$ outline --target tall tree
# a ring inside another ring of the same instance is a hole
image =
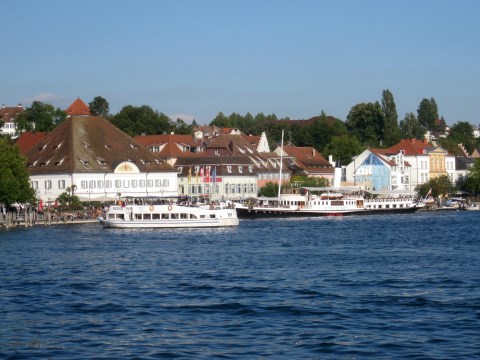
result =
[[[215,118],[211,121],[209,125],[211,126],[224,127],[230,127],[230,121],[228,117],[224,115],[224,113],[223,112],[219,112]]]
[[[473,127],[470,123],[466,122],[457,122],[451,127],[450,132],[447,139],[451,140],[456,144],[463,144],[468,152],[472,153],[476,147],[477,142],[473,134]]]
[[[406,114],[404,119],[400,121],[400,130],[402,138],[407,139],[424,139],[425,129],[419,122],[414,114],[411,112]]]
[[[392,94],[388,89],[383,91],[382,96],[382,108],[384,120],[383,133],[383,138],[385,146],[389,147],[399,142],[401,138],[401,135],[398,124],[398,115],[396,109],[396,105]]]
[[[361,103],[352,107],[347,117],[346,125],[351,134],[357,137],[362,144],[366,146],[379,146],[379,139],[382,139],[383,121],[383,113],[380,105],[377,101],[376,103]]]
[[[108,101],[104,98],[100,96],[96,96],[89,104],[90,113],[95,116],[100,116],[106,118],[108,117],[109,113],[109,105]]]
[[[26,159],[21,155],[18,147],[9,143],[4,138],[0,138],[0,202],[8,206],[9,206],[17,202],[20,203],[35,203],[35,194],[33,189],[30,185],[29,176],[26,164]]]
[[[361,153],[364,149],[358,140],[358,139],[351,135],[343,135],[334,137],[328,145],[323,152],[324,155],[327,159],[330,154],[336,162],[341,165],[348,165],[351,161],[353,157]]]
[[[66,113],[59,108],[55,108],[49,104],[45,104],[39,101],[34,101],[31,106],[26,108],[25,111],[19,114],[16,120],[17,129],[16,131],[17,135],[24,131],[29,131],[48,132],[52,130],[60,123],[66,119]]]
[[[434,99],[433,98],[429,99],[424,98],[421,102],[417,111],[418,120],[422,126],[431,131],[435,130],[435,124],[438,117],[438,108]]]

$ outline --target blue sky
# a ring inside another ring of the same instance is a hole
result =
[[[21,103],[26,106],[36,99],[65,109],[78,96],[88,103],[96,96],[103,96],[110,104],[111,112],[116,113],[125,105],[147,105],[168,115],[184,114],[187,119],[192,117],[202,124],[208,123],[219,113],[265,113],[293,119],[307,119],[323,112],[345,120],[352,106],[359,103],[381,101],[382,91],[387,88],[393,93],[400,121],[408,111],[415,113],[423,98],[434,98],[448,125],[464,120],[476,125],[480,123],[479,89],[480,83],[480,1],[474,0],[290,0],[169,0],[81,0],[21,0],[1,2],[0,103],[11,106]]]

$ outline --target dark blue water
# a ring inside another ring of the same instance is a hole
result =
[[[217,230],[106,230],[97,225],[67,225],[0,231],[0,358],[100,359],[113,358],[260,359],[264,358],[295,359],[333,358],[338,359],[465,359],[480,358],[480,212],[463,211],[363,217],[266,220],[243,220],[238,228]]]

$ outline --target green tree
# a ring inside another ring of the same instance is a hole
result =
[[[186,135],[193,135],[193,125],[188,125],[183,119],[177,118],[176,122],[173,125],[175,134]]]
[[[104,98],[100,96],[96,96],[89,104],[89,107],[91,115],[105,117],[103,118],[108,118],[110,109],[109,110],[109,105],[108,101]]]
[[[328,156],[331,155],[335,161],[341,165],[347,165],[351,162],[353,157],[361,153],[364,149],[358,140],[354,136],[350,135],[343,135],[334,137],[330,143],[328,144],[323,153],[324,157],[328,159]]]
[[[277,197],[278,195],[278,191],[279,185],[276,183],[271,182],[267,182],[264,186],[259,188],[259,192],[258,194],[259,196],[272,197]]]
[[[219,112],[215,118],[211,121],[209,125],[212,126],[216,126],[221,128],[226,127],[231,127],[231,126],[229,118],[224,115],[223,112]]]
[[[131,136],[142,135],[140,134],[153,135],[165,133],[169,133],[172,127],[170,123],[170,118],[164,114],[154,110],[150,106],[144,105],[139,107],[128,105],[121,109],[121,111],[112,117],[110,122]]]
[[[417,186],[416,190],[419,196],[425,196],[431,188],[431,195],[434,197],[443,197],[455,193],[457,188],[446,174],[441,176],[437,177],[431,179],[426,183]]]
[[[388,147],[392,146],[398,143],[401,139],[401,135],[398,124],[398,117],[396,109],[396,105],[394,100],[393,95],[389,90],[384,90],[382,94],[382,108],[384,120],[383,133],[384,145]]]
[[[9,143],[6,139],[0,138],[0,202],[8,206],[12,205],[14,203],[35,203],[35,193],[33,189],[30,185],[29,176],[26,164],[26,159],[21,155],[18,147]]]
[[[461,189],[470,193],[476,198],[476,195],[480,193],[480,159],[477,159],[469,170],[467,175],[463,182],[461,182],[460,187]]]
[[[425,130],[419,122],[414,114],[411,112],[406,114],[404,119],[400,121],[400,127],[401,137],[405,139],[420,139],[420,140],[424,138]]]
[[[59,108],[55,108],[49,104],[45,104],[39,101],[34,101],[31,106],[26,108],[25,111],[19,114],[16,120],[17,127],[16,132],[17,135],[24,131],[28,131],[49,132],[55,128],[60,123],[66,119],[66,113]]]
[[[463,144],[468,152],[472,153],[476,147],[477,142],[473,134],[473,127],[470,123],[466,122],[457,122],[451,127],[450,132],[448,136],[448,139],[457,144]]]
[[[433,98],[429,100],[424,98],[421,102],[417,111],[417,117],[420,124],[428,130],[432,131],[435,130],[435,124],[438,117],[438,109],[435,101]]]
[[[382,139],[383,125],[383,113],[380,105],[377,101],[376,103],[361,103],[352,107],[347,117],[346,125],[351,134],[357,137],[362,144],[366,146],[370,146],[374,147],[379,145],[379,139]]]

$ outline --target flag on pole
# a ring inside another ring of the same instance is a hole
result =
[[[206,166],[205,169],[205,182],[209,183],[210,181],[210,166]]]
[[[197,167],[195,167],[196,182],[198,185],[199,179],[199,168]]]
[[[188,178],[188,184],[192,183],[191,182],[191,178],[192,172],[191,165],[188,171],[187,180]]]
[[[200,177],[203,183],[204,179],[204,177],[203,179],[204,173],[204,169],[202,166],[200,169],[199,177]]]
[[[213,166],[213,168],[211,172],[211,175],[213,183],[216,183],[216,166]]]

